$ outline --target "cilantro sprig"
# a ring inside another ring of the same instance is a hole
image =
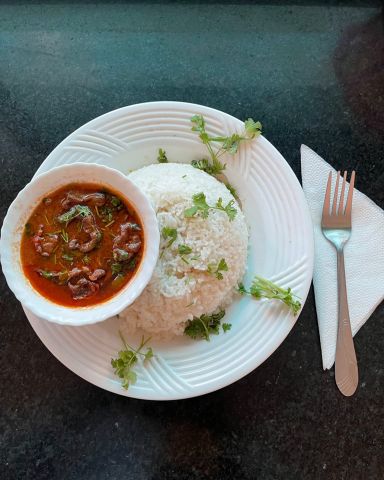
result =
[[[238,286],[238,292],[242,295],[250,295],[258,300],[262,298],[272,299],[276,299],[282,302],[289,307],[293,314],[293,315],[297,315],[301,307],[301,303],[293,293],[290,288],[285,289],[270,281],[259,276],[256,275],[248,291],[242,282]]]
[[[136,256],[135,257],[124,259],[120,258],[118,261],[116,256],[115,259],[116,261],[111,264],[111,271],[113,276],[117,276],[124,277],[128,271],[130,271],[134,269],[136,265],[138,260]]]
[[[165,150],[159,148],[158,153],[158,158],[157,156],[158,163],[168,163],[168,159]]]
[[[232,325],[228,323],[223,323],[222,326],[223,332],[226,333],[227,331],[231,330]]]
[[[170,239],[167,244],[166,247],[170,247],[176,239],[177,237],[177,229],[165,226],[165,227],[162,228],[162,236],[165,240],[169,238]]]
[[[262,126],[260,122],[256,122],[251,118],[250,118],[244,122],[244,129],[242,133],[234,133],[228,136],[211,136],[207,133],[205,120],[202,115],[195,115],[191,118],[192,130],[198,133],[201,140],[206,146],[210,156],[210,160],[204,159],[191,161],[193,166],[202,170],[211,175],[218,175],[224,171],[227,166],[218,159],[226,153],[233,155],[237,154],[241,142],[252,140],[261,134]],[[219,144],[219,148],[215,149],[213,144]]]
[[[226,167],[227,166],[223,164],[214,156],[211,163],[208,159],[204,158],[199,160],[192,160],[191,163],[192,166],[205,172],[212,176],[219,175]]]
[[[112,194],[110,201],[112,205],[112,206],[116,208],[121,206],[122,205],[122,201],[117,197],[113,195]]]
[[[224,258],[223,258],[217,263],[219,264],[208,264],[207,269],[208,273],[209,273],[215,276],[218,280],[222,280],[223,276],[222,272],[228,271],[228,266]]]
[[[237,213],[237,209],[233,206],[235,202],[233,201],[235,200],[230,200],[226,206],[223,205],[223,203],[222,198],[219,198],[217,202],[215,207],[210,207],[215,209],[224,211],[227,214],[230,221],[234,220],[235,217]]]
[[[108,224],[108,226],[112,224],[113,220],[113,210],[110,206],[105,205],[98,209],[97,206],[95,207],[97,214],[101,219],[103,223]]]
[[[111,264],[111,269],[112,275],[117,275],[121,273],[123,269],[123,267],[122,263],[116,262]]]
[[[154,356],[151,347],[147,347],[145,354],[142,351],[146,344],[150,341],[150,337],[144,341],[144,336],[142,336],[141,342],[138,348],[136,349],[127,344],[121,332],[119,330],[119,334],[125,348],[118,352],[118,357],[114,359],[111,359],[111,364],[114,369],[114,373],[120,378],[122,379],[122,387],[127,390],[129,386],[135,384],[137,380],[137,373],[131,369],[137,364],[139,356],[144,357],[144,361],[149,360]]]
[[[67,270],[59,271],[52,271],[40,269],[36,269],[36,273],[39,275],[44,278],[60,285],[64,285],[67,283],[68,279],[68,272]]]
[[[88,206],[80,205],[79,204],[74,206],[66,212],[58,216],[57,219],[59,223],[68,225],[74,219],[79,216],[83,217],[83,218],[92,214],[92,213]]]
[[[196,214],[200,214],[203,218],[207,218],[210,210],[218,210],[222,211],[226,213],[230,221],[233,221],[237,213],[237,209],[233,206],[235,202],[233,200],[229,201],[227,205],[224,206],[223,203],[222,198],[219,198],[215,205],[210,205],[207,203],[205,193],[201,192],[192,196],[192,200],[193,202],[193,206],[184,210],[184,216],[187,218],[193,218]]]
[[[192,248],[187,245],[183,244],[179,244],[181,245],[178,245],[178,253],[181,255],[188,255],[192,253]]]
[[[179,244],[178,247],[178,254],[179,254],[181,259],[184,263],[189,264],[189,262],[185,257],[186,255],[190,255],[192,252],[192,248],[185,244]],[[193,258],[196,259],[196,257]]]
[[[225,314],[225,310],[221,310],[218,312],[210,315],[204,314],[199,317],[194,317],[192,320],[188,320],[187,324],[184,330],[184,334],[195,340],[205,339],[206,341],[210,341],[210,335],[213,334],[218,335],[220,332],[220,323]],[[222,326],[224,332],[228,331],[231,327],[231,324],[224,323]]]
[[[86,253],[82,259],[82,260],[84,264],[89,264],[90,262],[90,258]]]

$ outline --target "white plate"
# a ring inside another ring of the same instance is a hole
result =
[[[151,344],[156,355],[146,366],[137,365],[138,381],[126,391],[121,386],[118,378],[114,376],[110,360],[122,346],[118,334],[118,319],[112,319],[93,325],[78,327],[59,326],[45,321],[24,310],[36,333],[51,352],[65,365],[82,378],[104,389],[123,395],[142,399],[163,400],[179,399],[201,395],[221,388],[243,377],[267,359],[282,342],[297,320],[279,303],[241,298],[228,309],[225,321],[233,324],[230,332],[213,337],[211,341],[194,341],[184,337],[168,342],[152,339]],[[250,230],[250,246],[247,281],[256,273],[287,287],[291,287],[304,303],[311,283],[313,266],[313,244],[312,225],[302,189],[294,173],[279,152],[262,136],[246,145],[242,145],[238,155],[227,160],[226,175],[239,193]],[[113,167],[125,173],[156,161],[158,148],[166,149],[169,160],[187,162],[206,155],[205,148],[191,128],[190,119],[195,113],[203,114],[206,120],[208,131],[216,135],[242,130],[241,121],[224,113],[204,106],[175,102],[154,102],[125,107],[96,118],[67,137],[43,162],[37,173],[41,173],[59,165],[75,162],[93,162]],[[129,343],[136,343],[139,338],[129,338]]]

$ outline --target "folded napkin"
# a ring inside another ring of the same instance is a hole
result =
[[[347,290],[350,316],[353,336],[362,327],[377,306],[384,298],[384,211],[363,194],[355,188],[353,197],[352,218],[352,234],[344,249]],[[336,171],[319,156],[307,146],[301,145],[301,163],[303,188],[310,210],[313,222],[315,243],[314,286],[323,363],[323,369],[329,369],[334,365],[337,334],[337,310],[338,306],[337,289],[336,251],[323,235],[321,231],[321,220],[325,189],[329,171]],[[355,186],[359,184],[359,176],[357,171]],[[336,178],[333,174],[333,187]]]

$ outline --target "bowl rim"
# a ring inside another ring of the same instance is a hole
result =
[[[93,324],[103,321],[119,313],[132,303],[142,292],[150,280],[157,262],[159,249],[160,236],[156,214],[148,198],[129,178],[119,171],[113,168],[94,163],[77,162],[72,164],[67,164],[55,167],[47,172],[36,175],[30,181],[17,195],[9,207],[4,219],[0,235],[0,258],[4,275],[9,287],[22,305],[41,318],[50,322],[62,325],[77,326]],[[144,251],[140,266],[133,277],[123,288],[110,298],[100,303],[82,307],[68,307],[51,301],[35,290],[23,272],[20,257],[20,245],[22,228],[24,223],[41,199],[48,193],[56,190],[70,183],[81,183],[81,175],[75,180],[70,177],[80,173],[91,176],[85,182],[104,185],[117,193],[134,207],[142,223],[145,237]],[[128,193],[122,191],[123,186]],[[40,192],[34,191],[40,187]],[[45,183],[47,187],[41,188]]]

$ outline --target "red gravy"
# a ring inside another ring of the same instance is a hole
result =
[[[68,185],[50,193],[36,207],[25,225],[21,243],[21,261],[24,273],[34,288],[48,300],[64,306],[79,307],[94,305],[108,300],[121,290],[135,274],[141,262],[144,246],[144,238],[142,224],[133,207],[114,193],[97,184],[77,183]]]

